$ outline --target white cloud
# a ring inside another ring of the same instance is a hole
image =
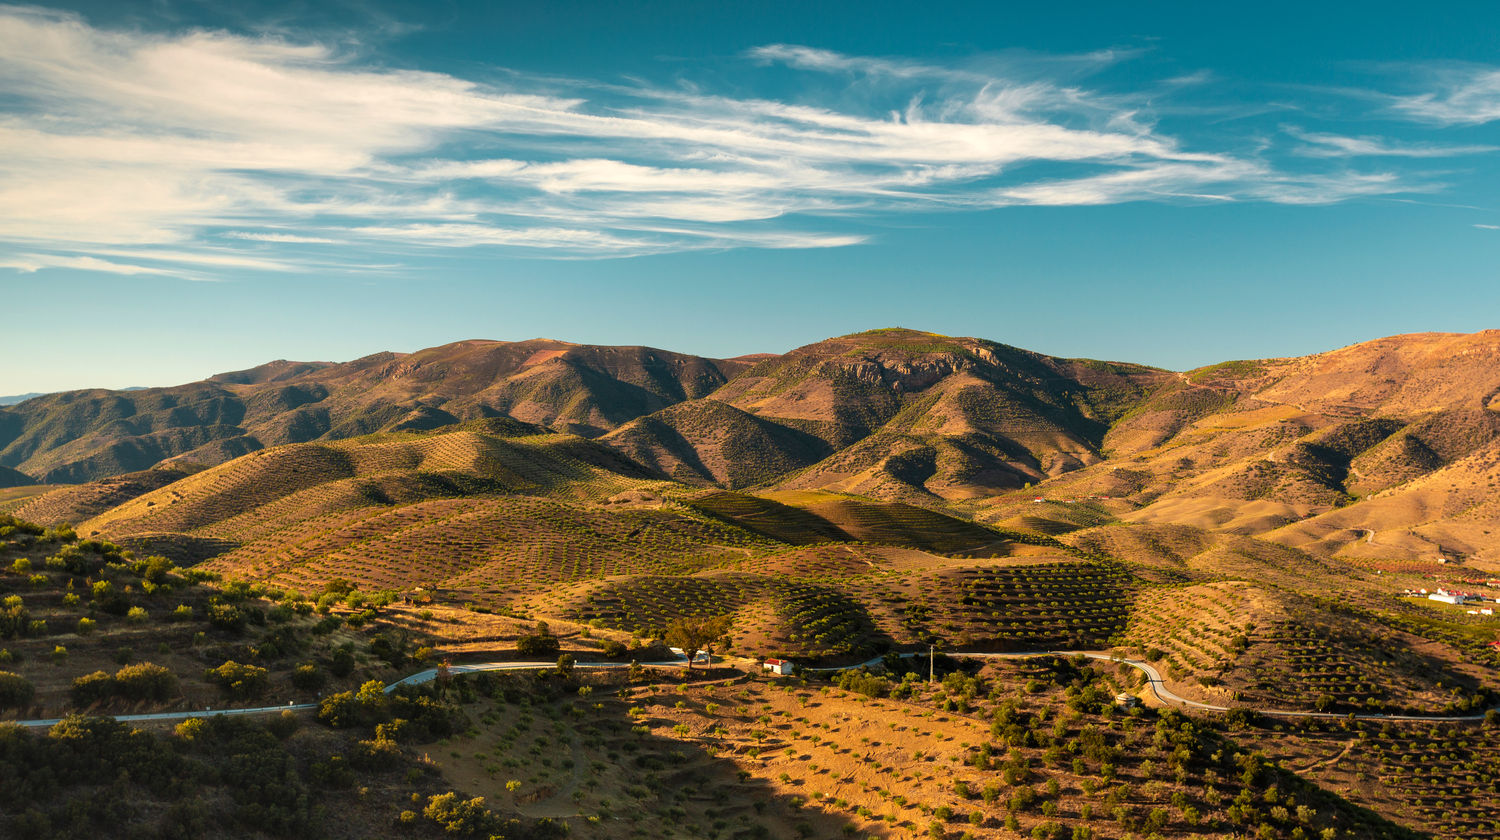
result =
[[[243,240],[276,243],[336,244],[339,240],[322,237],[307,236],[303,235],[271,232],[259,232],[231,231],[221,234],[226,237]]]
[[[1367,156],[1382,157],[1435,158],[1491,153],[1500,151],[1500,147],[1477,145],[1457,146],[1397,144],[1380,137],[1351,137],[1326,133],[1306,132],[1293,128],[1286,128],[1287,133],[1309,144],[1297,150],[1298,154],[1308,157],[1342,158]]]
[[[1480,229],[1489,230],[1500,230],[1500,225],[1478,224],[1474,224],[1473,227]]]
[[[1393,97],[1391,107],[1397,113],[1414,120],[1444,125],[1474,125],[1500,120],[1500,68],[1482,65],[1466,65],[1453,67],[1429,68],[1425,73],[1433,90],[1412,95]]]
[[[192,279],[201,279],[189,274],[169,269],[113,262],[89,256],[74,256],[37,253],[20,255],[12,257],[0,257],[0,267],[13,269],[26,274],[49,268],[59,268],[124,275],[151,275],[181,277]]]
[[[828,233],[826,218],[1036,204],[1097,204],[1147,200],[1250,200],[1304,203],[1405,190],[1404,181],[1387,173],[1294,176],[1231,153],[1197,150],[1154,128],[1144,97],[1104,95],[1059,80],[1121,60],[1117,53],[976,62],[957,68],[778,44],[754,50],[749,57],[839,81],[854,76],[867,97],[814,95],[792,102],[645,86],[625,87],[511,75],[503,86],[418,70],[386,69],[319,43],[201,31],[159,33],[95,28],[74,14],[0,6],[0,243],[103,262],[92,270],[173,273],[155,262],[214,269],[295,270],[318,264],[280,253],[280,246],[357,244],[363,254],[481,246],[552,256],[624,256],[694,249],[840,247],[866,242],[864,235]],[[1308,134],[1304,141],[1349,155],[1360,139]],[[32,257],[7,263],[10,268],[68,267],[61,257]]]

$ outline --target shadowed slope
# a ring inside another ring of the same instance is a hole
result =
[[[601,441],[672,478],[689,483],[710,483],[733,489],[770,481],[785,473],[815,462],[829,452],[828,444],[811,434],[761,418],[714,399],[688,401],[636,420],[605,436]]]
[[[823,444],[789,451],[785,445],[753,449],[762,482],[796,469],[776,482],[790,489],[824,489],[919,502],[988,494],[1099,461],[1098,449],[1111,422],[1171,374],[1140,366],[1053,358],[978,339],[949,337],[903,329],[887,329],[830,339],[760,362],[715,392],[712,397],[777,428],[792,428]],[[667,428],[655,441],[633,437],[628,451],[644,461],[686,464],[716,460],[723,445],[710,431],[683,432],[681,419],[672,410],[651,418]],[[698,469],[723,485],[726,470]],[[814,463],[807,459],[821,448],[828,456]]]
[[[8,467],[0,467],[0,488],[18,487],[36,484],[36,481],[23,473]]]

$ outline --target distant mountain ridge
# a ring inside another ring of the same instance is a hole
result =
[[[538,339],[520,342],[464,341],[407,354],[381,353],[344,363],[279,361],[172,388],[54,393],[0,410],[0,462],[9,483],[77,484],[118,475],[122,480],[54,500],[57,510],[89,514],[167,480],[151,468],[194,471],[280,444],[338,441],[378,432],[431,431],[489,419],[584,438],[619,454],[644,476],[699,488],[846,494],[948,510],[993,524],[1061,532],[1089,522],[1093,514],[1037,509],[1031,499],[1105,499],[1111,515],[1145,523],[1174,523],[1265,538],[1314,551],[1369,557],[1500,557],[1500,502],[1490,490],[1500,482],[1500,332],[1395,336],[1306,357],[1225,362],[1181,374],[1129,363],[1057,358],[977,338],[956,338],[904,329],[883,329],[829,339],[787,352],[719,360],[642,347],[604,347]]]
[[[23,394],[4,396],[0,396],[0,406],[14,405],[39,396],[45,396],[47,392],[32,392]]]
[[[381,431],[434,428],[483,417],[510,417],[588,436],[599,435],[637,417],[711,392],[750,363],[709,359],[642,347],[599,347],[540,339],[520,342],[464,341],[407,354],[380,353],[345,363],[278,361],[184,385],[125,393],[100,389],[49,394],[0,411],[0,462],[48,483],[75,483],[148,468],[171,458],[209,466],[270,446],[316,440],[335,440]]]

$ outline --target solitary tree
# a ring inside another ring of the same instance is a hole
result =
[[[689,671],[698,652],[707,650],[711,661],[713,645],[724,640],[728,632],[730,621],[728,615],[709,618],[684,618],[675,622],[668,627],[665,638],[668,644],[682,649],[687,658]]]

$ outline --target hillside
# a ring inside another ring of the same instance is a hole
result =
[[[1039,485],[1036,496],[1070,503],[1101,498],[1114,515],[1139,522],[1183,524],[1223,532],[1264,537],[1319,553],[1372,559],[1492,561],[1500,514],[1489,501],[1495,481],[1500,414],[1494,401],[1500,382],[1494,361],[1500,354],[1500,331],[1469,335],[1421,334],[1388,338],[1309,357],[1223,363],[1188,372],[1126,413],[1109,431],[1102,446],[1109,458]],[[981,519],[995,522],[1027,514],[1029,499],[1015,494],[982,500],[973,509]]]
[[[905,329],[885,329],[825,340],[758,363],[709,396],[709,400],[732,407],[683,412],[680,407],[661,412],[616,433],[632,456],[649,463],[716,463],[724,460],[723,428],[730,414],[742,426],[753,416],[755,435],[734,441],[756,470],[738,480],[724,481],[727,470],[697,469],[723,486],[737,487],[759,482],[789,489],[820,489],[922,503],[979,496],[1017,487],[1099,461],[1104,436],[1114,420],[1172,375],[1137,365],[1058,359],[979,339],[949,337]]]
[[[0,500],[15,511],[48,485],[119,479],[79,491],[77,500],[53,492],[30,514],[40,519],[81,521],[158,486],[152,467],[190,472],[287,443],[331,443],[377,432],[447,430],[485,417],[594,440],[596,453],[613,451],[628,474],[697,487],[768,493],[824,492],[924,507],[998,526],[1054,535],[1115,520],[1187,526],[1272,540],[1318,554],[1377,560],[1465,560],[1500,574],[1492,533],[1500,524],[1489,490],[1500,480],[1500,333],[1399,335],[1306,357],[1223,362],[1179,374],[1131,364],[1055,358],[976,338],[955,338],[905,329],[881,329],[821,341],[788,352],[715,360],[638,347],[602,347],[543,340],[516,342],[466,341],[409,354],[379,354],[344,364],[277,362],[176,388],[52,393],[0,411],[0,483],[44,482]]]
[[[0,488],[20,487],[35,484],[35,480],[25,474],[11,468],[0,466]]]
[[[48,483],[74,483],[144,469],[173,458],[202,465],[216,464],[265,447],[316,440],[336,440],[375,432],[431,428],[484,417],[503,416],[590,436],[604,433],[635,418],[712,391],[751,363],[708,359],[641,347],[601,347],[538,339],[524,342],[464,341],[407,354],[381,353],[343,364],[280,361],[186,385],[128,391],[74,391],[41,396],[0,410],[0,463]]]

